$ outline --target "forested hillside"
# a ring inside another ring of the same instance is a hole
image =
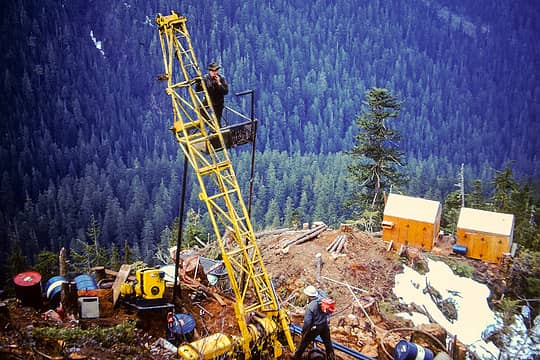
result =
[[[88,224],[97,222],[100,243],[122,248],[126,242],[140,256],[150,262],[153,250],[170,237],[173,220],[178,215],[183,159],[170,132],[172,109],[157,76],[164,71],[154,15],[174,10],[186,16],[201,68],[211,61],[219,62],[231,88],[226,104],[248,114],[248,101],[233,94],[246,89],[255,89],[255,115],[259,120],[252,219],[256,228],[287,226],[293,216],[303,222],[322,220],[333,225],[352,217],[343,204],[354,185],[346,181],[348,157],[356,133],[355,120],[362,107],[365,91],[374,86],[387,88],[404,102],[399,117],[390,124],[402,133],[401,150],[405,151],[411,180],[405,193],[441,200],[454,189],[459,168],[463,162],[468,186],[477,178],[489,184],[495,169],[501,169],[510,161],[519,180],[540,178],[540,132],[539,29],[540,7],[537,1],[336,1],[141,1],[53,1],[19,0],[3,3],[0,37],[3,50],[0,55],[2,96],[0,100],[0,254],[10,254],[18,248],[31,264],[38,250],[76,247],[77,239],[88,241]],[[233,151],[236,171],[247,202],[250,167],[250,147]],[[205,216],[195,182],[190,178],[188,205]]]

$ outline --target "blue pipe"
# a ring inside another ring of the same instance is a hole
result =
[[[343,345],[336,342],[332,341],[332,344],[334,348],[335,349],[345,353],[351,356],[356,359],[365,360],[377,360],[361,353],[351,349]],[[301,330],[302,330],[300,326],[292,324],[290,324],[290,331],[294,334],[301,334]],[[318,343],[322,343],[322,339],[318,335],[315,339]]]

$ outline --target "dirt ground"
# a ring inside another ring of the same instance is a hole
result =
[[[301,326],[306,298],[302,291],[305,286],[312,285],[324,290],[335,300],[337,311],[331,319],[332,340],[366,355],[378,359],[389,359],[384,350],[389,351],[405,335],[387,330],[413,326],[392,314],[397,312],[414,310],[399,304],[392,292],[395,275],[402,271],[403,264],[416,267],[422,265],[425,254],[415,249],[406,252],[400,256],[394,251],[387,251],[389,245],[376,237],[372,237],[360,232],[345,232],[327,229],[314,239],[284,247],[284,243],[297,238],[308,231],[286,231],[279,234],[260,237],[259,244],[267,272],[271,275],[281,304],[288,311],[291,323]],[[159,338],[166,338],[167,310],[142,313],[122,304],[115,307],[104,308],[99,319],[78,319],[55,322],[43,315],[47,308],[46,302],[40,311],[31,308],[19,306],[15,300],[5,300],[0,320],[0,359],[86,358],[91,359],[172,359],[177,358],[159,344]],[[213,333],[238,334],[238,328],[233,308],[233,301],[228,293],[220,293],[225,306],[203,291],[197,291],[185,286],[179,291],[181,298],[176,304],[180,311],[191,315],[196,323],[194,338],[204,337]],[[32,342],[31,333],[32,328],[49,326],[89,328],[94,325],[105,327],[116,325],[126,320],[135,320],[137,324],[134,344],[104,347],[90,341],[78,345],[68,344],[68,348],[59,352],[54,341],[48,344]],[[500,267],[462,258],[455,258],[448,243],[442,242],[431,253],[458,261],[466,261],[476,269],[476,277],[482,282],[499,284],[504,277]],[[326,249],[339,237],[346,235],[345,246],[338,252],[330,252]],[[428,330],[437,336],[444,337],[435,325]],[[343,353],[336,352],[338,360],[353,358]],[[172,289],[168,288],[166,297],[172,299]],[[301,339],[296,334],[293,339],[297,345]],[[317,266],[319,256],[321,267]],[[498,296],[495,289],[494,297]]]

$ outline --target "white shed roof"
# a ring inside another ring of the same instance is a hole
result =
[[[438,201],[428,200],[420,198],[412,197],[391,193],[388,198],[385,206],[384,215],[424,222],[435,224],[440,208],[440,204]]]
[[[465,207],[461,209],[457,226],[458,229],[463,229],[488,233],[507,236],[512,236],[514,223],[514,215],[512,214],[499,213],[475,209]]]

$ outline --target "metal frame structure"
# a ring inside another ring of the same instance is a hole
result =
[[[165,73],[158,78],[167,82],[166,93],[171,97],[174,119],[171,129],[187,160],[195,172],[201,191],[199,197],[206,204],[228,274],[235,299],[234,308],[242,338],[233,338],[232,344],[223,345],[223,350],[215,349],[220,345],[216,345],[210,350],[196,349],[199,358],[211,358],[222,352],[241,351],[245,359],[251,358],[251,354],[268,354],[272,352],[273,358],[281,356],[283,346],[279,339],[285,339],[292,352],[295,348],[290,331],[286,314],[280,307],[271,279],[265,269],[260,251],[257,245],[248,210],[245,206],[229,155],[203,80],[203,75],[198,65],[186,24],[187,18],[174,12],[167,16],[157,15],[156,20],[159,30]],[[225,232],[231,234],[232,242],[227,242],[221,234]],[[197,92],[195,84],[202,84],[203,91]],[[192,358],[190,354],[184,358]],[[188,353],[190,349],[183,349]]]

